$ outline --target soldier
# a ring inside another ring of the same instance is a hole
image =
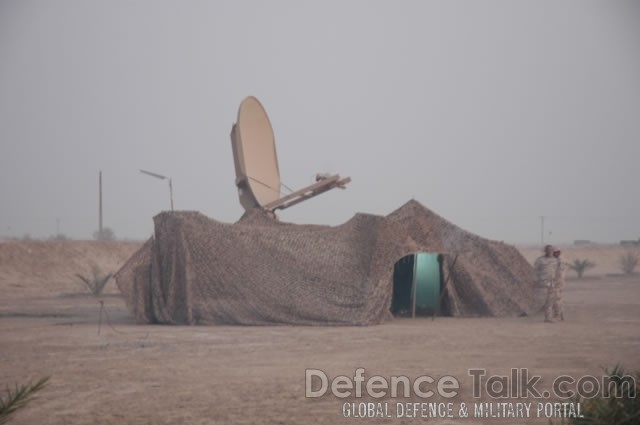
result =
[[[568,265],[562,260],[561,256],[561,252],[559,249],[555,249],[553,255],[558,261],[556,270],[554,286],[555,292],[553,308],[554,318],[558,318],[562,321],[564,321],[564,315],[563,292],[564,287],[565,283],[565,275]]]
[[[554,283],[558,266],[558,260],[552,255],[556,249],[551,245],[546,245],[544,249],[544,255],[537,258],[534,264],[535,279],[538,286],[538,288],[544,288],[545,292],[544,313],[545,311],[545,322],[553,323],[553,309],[555,294]]]

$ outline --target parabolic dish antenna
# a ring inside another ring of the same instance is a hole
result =
[[[250,96],[244,99],[241,103],[238,111],[237,122],[232,131],[232,143],[236,173],[236,184],[239,189],[239,194],[241,203],[245,209],[266,205],[279,199],[281,184],[273,131],[270,121],[261,103],[254,97]]]
[[[237,121],[232,127],[231,138],[236,176],[236,181],[241,205],[247,210],[259,208],[273,212],[278,209],[284,209],[336,187],[343,188],[350,182],[350,177],[342,178],[338,175],[325,175],[317,174],[316,183],[282,197],[280,175],[275,146],[275,140],[272,127],[265,110],[260,102],[254,96],[248,96],[241,102],[238,112]]]

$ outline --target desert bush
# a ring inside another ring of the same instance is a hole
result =
[[[578,259],[577,259],[573,261],[574,262],[568,266],[577,273],[578,278],[582,278],[585,272],[589,269],[595,267],[596,264],[587,259],[582,260]]]
[[[578,425],[607,425],[638,424],[640,417],[640,397],[636,397],[640,391],[640,371],[636,371],[635,375],[630,375],[626,373],[623,367],[617,365],[610,371],[605,371],[610,380],[611,388],[603,388],[603,392],[600,396],[586,400],[577,398],[574,401],[581,403],[581,412],[584,417],[578,418],[572,418],[571,423]]]
[[[115,240],[116,238],[114,230],[108,227],[103,227],[102,230],[96,230],[93,234],[93,238],[96,240]]]
[[[28,402],[32,400],[35,394],[44,388],[47,384],[50,378],[51,377],[44,377],[34,383],[30,383],[26,385],[16,385],[14,391],[7,387],[5,396],[0,396],[0,425],[6,423],[14,412],[26,406]]]
[[[638,253],[631,251],[627,251],[626,253],[620,256],[620,266],[623,272],[630,275],[633,274],[635,269],[638,264],[640,257]]]
[[[80,274],[75,275],[85,284],[92,294],[96,296],[100,296],[104,288],[109,280],[113,275],[113,273],[109,273],[105,275],[103,275],[100,269],[97,265],[92,265],[92,277],[86,277]]]

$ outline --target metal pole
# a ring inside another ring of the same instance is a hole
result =
[[[447,275],[445,280],[441,287],[441,291],[440,291],[438,303],[435,308],[433,313],[432,320],[436,319],[435,318],[436,314],[439,314],[441,304],[443,300],[446,293],[448,283],[450,279],[453,269],[455,266],[459,256],[459,254],[456,254],[452,263],[450,265],[447,256],[446,262],[447,260],[448,270]],[[444,270],[444,267],[441,268]]]
[[[173,192],[172,179],[169,177],[155,173],[148,171],[140,169],[139,171],[144,174],[163,180],[168,180],[169,186],[171,211],[175,210],[174,209],[173,196]]]
[[[417,272],[417,254],[414,254],[413,257],[414,262],[413,267],[412,288],[412,318],[414,318],[415,320],[416,314],[416,304],[417,282],[416,276]]]
[[[170,197],[171,211],[174,211],[173,195],[172,180],[173,179],[169,178],[169,183]]]
[[[100,169],[99,174],[99,238],[102,239],[103,235],[103,210],[102,189],[102,172]]]

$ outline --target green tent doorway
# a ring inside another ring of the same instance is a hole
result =
[[[393,291],[391,311],[394,316],[406,317],[432,315],[436,312],[442,314],[442,310],[438,304],[441,298],[442,282],[442,257],[439,253],[419,252],[402,257],[394,266],[393,281]]]

